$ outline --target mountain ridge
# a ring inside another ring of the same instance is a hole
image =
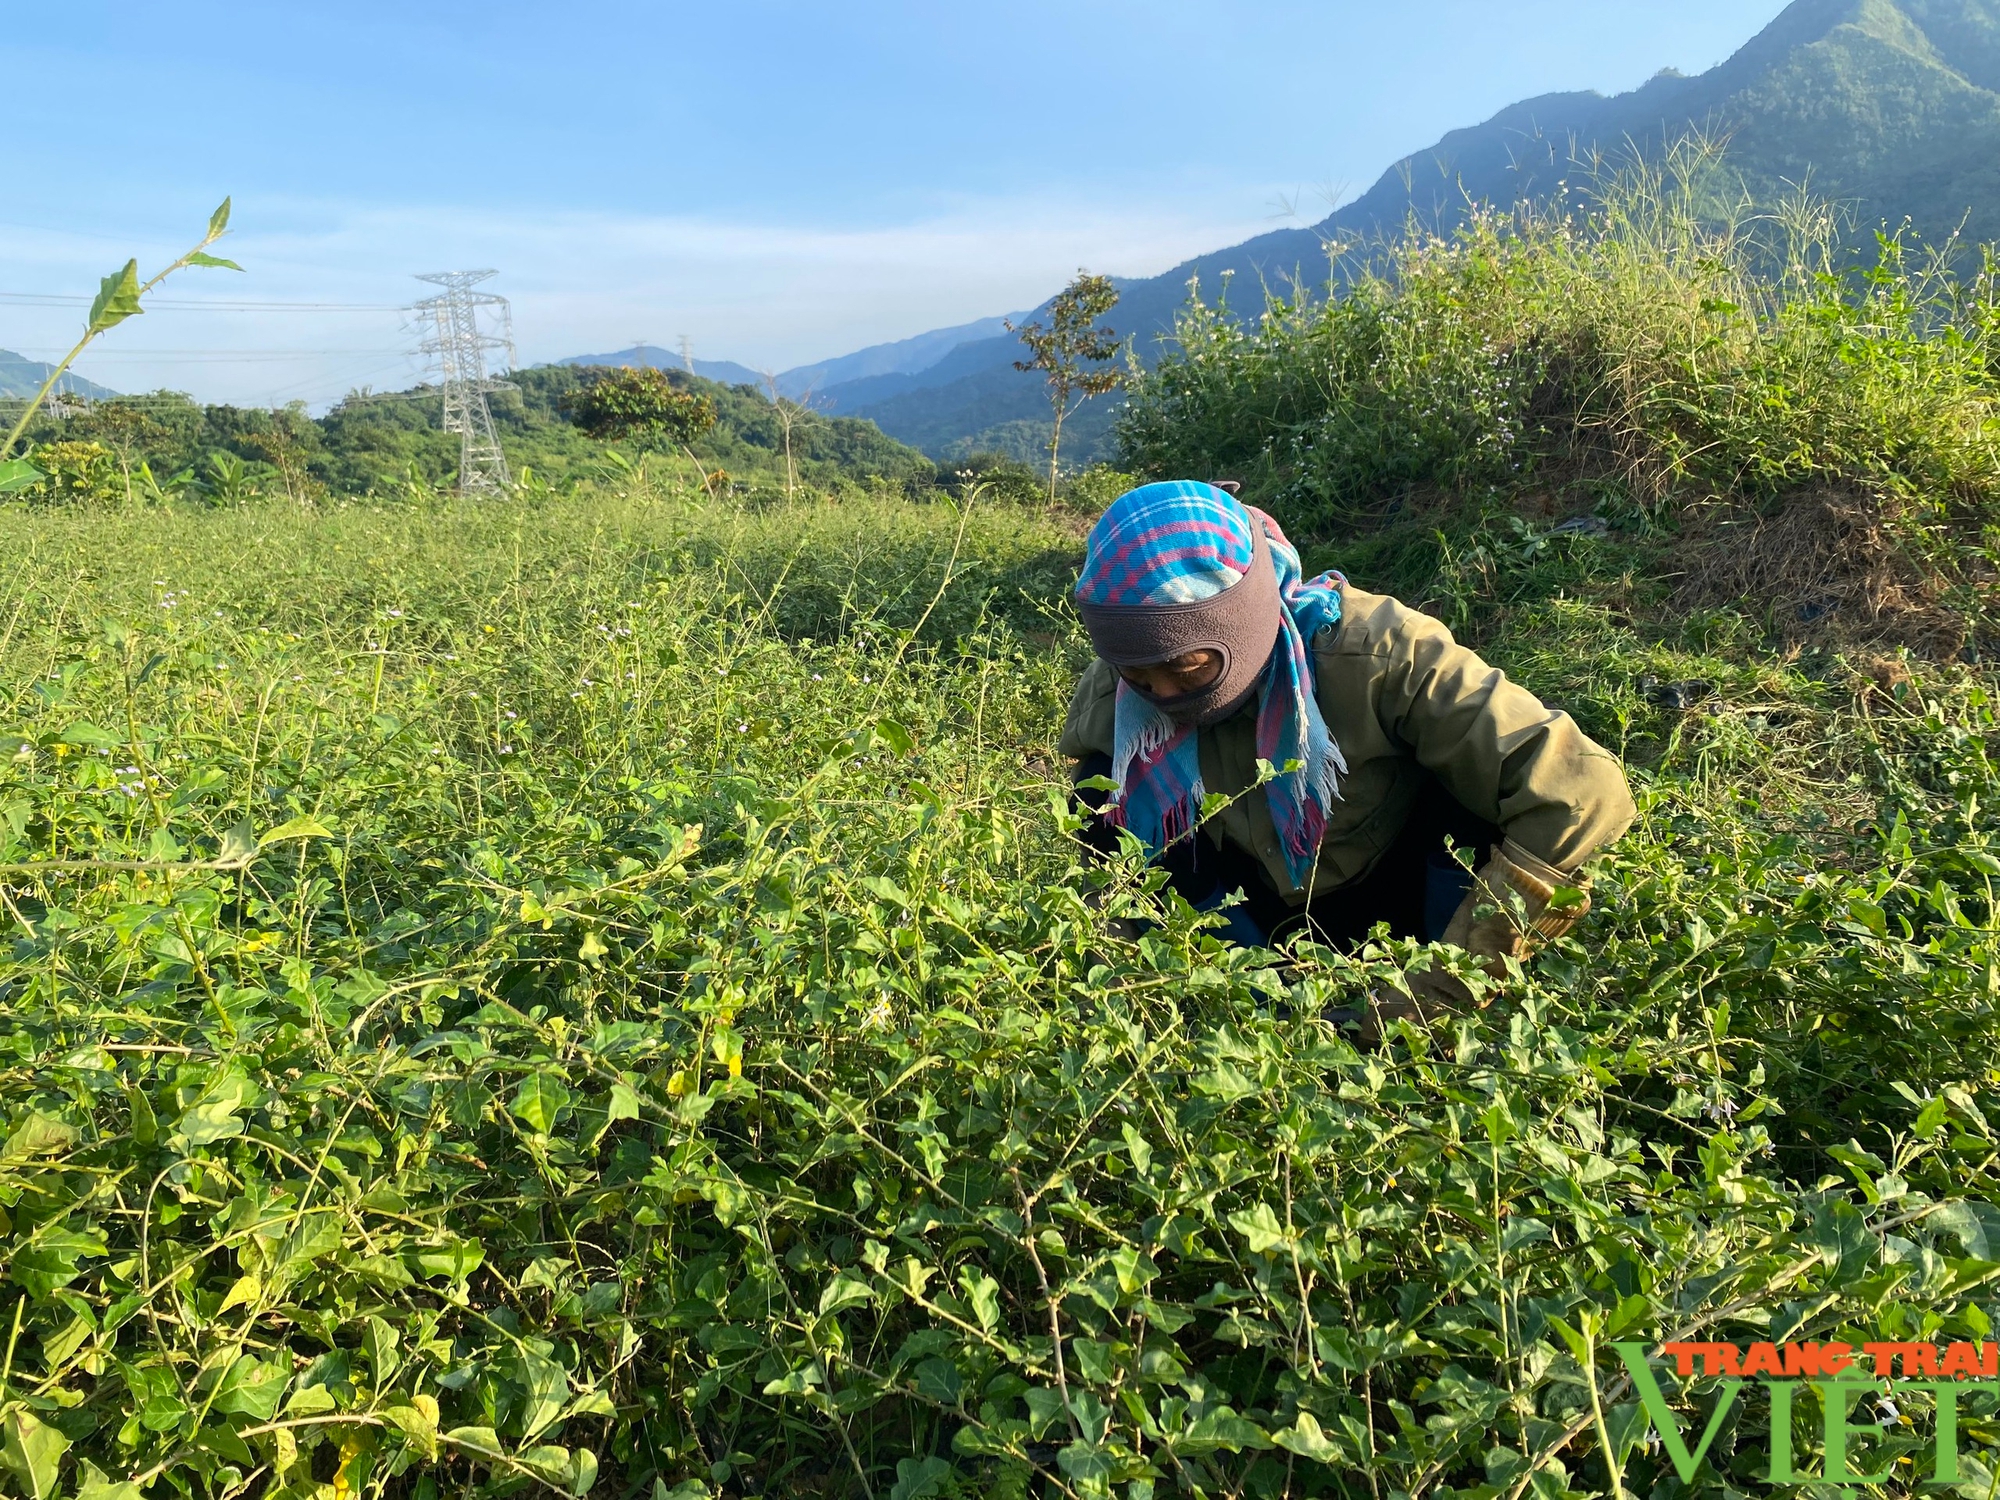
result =
[[[1254,283],[1285,287],[1296,271],[1310,287],[1326,281],[1326,244],[1396,231],[1412,217],[1448,232],[1477,200],[1505,205],[1545,197],[1597,155],[1615,157],[1697,131],[1728,140],[1726,164],[1746,192],[1766,202],[1801,182],[1848,205],[1858,228],[1910,218],[1926,237],[1942,240],[1960,226],[1972,240],[2000,238],[2000,0],[1797,0],[1716,67],[1692,76],[1663,71],[1629,92],[1561,91],[1516,101],[1477,124],[1459,127],[1391,165],[1368,190],[1310,227],[1277,230],[1186,260],[1153,278],[1114,278],[1122,297],[1110,320],[1148,357],[1171,328],[1192,277],[1213,301],[1224,271],[1234,272],[1238,306]],[[1048,417],[1040,380],[1011,370],[1019,345],[1002,336],[958,348],[952,358],[893,386],[832,383],[819,394],[827,410],[874,419],[885,431],[947,462],[1004,433],[1019,450],[1024,432],[1045,433]],[[1107,451],[1109,412],[1074,429],[1078,442],[1065,450],[1083,461]]]
[[[16,399],[32,397],[55,367],[50,363],[32,360],[10,350],[0,349],[0,399]],[[102,400],[118,396],[117,392],[77,375],[72,371],[64,374],[53,389],[55,394],[79,396],[91,400]]]
[[[782,397],[812,401],[820,387],[836,384],[853,385],[871,381],[886,382],[879,388],[886,394],[904,388],[896,382],[910,380],[949,357],[961,344],[1005,336],[1005,324],[1025,315],[1012,312],[861,348],[853,353],[791,368],[771,377],[734,361],[692,360],[692,374],[727,384],[749,384],[762,389],[773,383]],[[616,353],[572,356],[552,362],[563,365],[651,366],[658,368],[686,368],[685,361],[656,346],[640,344]]]
[[[1627,92],[1557,91],[1523,99],[1397,160],[1364,192],[1313,225],[1279,229],[1183,261],[1157,276],[1112,278],[1122,297],[1110,319],[1150,361],[1194,283],[1214,302],[1229,274],[1234,305],[1250,313],[1259,288],[1324,287],[1331,273],[1327,246],[1396,232],[1412,221],[1446,234],[1477,205],[1543,200],[1596,162],[1651,150],[1694,131],[1727,142],[1725,169],[1748,197],[1767,204],[1801,185],[1846,206],[1863,245],[1876,223],[1905,221],[1933,242],[1962,230],[1971,241],[2000,240],[2000,0],[1795,0],[1714,68],[1688,76],[1666,69]],[[1012,368],[1021,346],[992,319],[939,330],[784,373],[779,389],[832,414],[862,417],[945,463],[988,447],[1037,458],[1050,421],[1042,381]],[[1114,398],[1090,403],[1066,428],[1065,455],[1082,462],[1108,453]],[[891,350],[922,349],[898,363]]]

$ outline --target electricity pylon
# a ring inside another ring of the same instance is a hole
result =
[[[505,351],[504,369],[513,367],[514,355],[509,302],[496,294],[473,292],[474,285],[498,273],[492,269],[427,273],[416,278],[444,287],[444,294],[414,303],[413,311],[431,322],[433,330],[418,346],[437,363],[443,395],[443,431],[461,434],[460,494],[496,494],[511,486],[511,478],[485,396],[498,383],[488,377],[486,356],[489,349]],[[488,320],[499,324],[499,333],[481,332],[479,309],[494,309]]]

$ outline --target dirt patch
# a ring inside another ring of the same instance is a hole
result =
[[[1720,508],[1691,517],[1680,549],[1686,565],[1674,588],[1675,602],[1685,606],[1729,606],[1767,613],[1772,630],[1789,642],[1874,643],[1903,646],[1932,660],[1956,657],[1967,641],[1965,619],[1945,605],[1946,582],[1909,550],[1887,522],[1881,500],[1862,493],[1822,490],[1797,493],[1770,509]]]

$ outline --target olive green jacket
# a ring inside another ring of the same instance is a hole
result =
[[[1314,892],[1336,889],[1365,875],[1392,845],[1431,772],[1466,809],[1498,826],[1530,852],[1567,873],[1622,834],[1636,813],[1619,761],[1583,734],[1567,714],[1550,708],[1455,640],[1443,623],[1387,597],[1343,585],[1342,619],[1314,637],[1316,696],[1330,733],[1348,766],[1328,818],[1313,881]],[[1289,876],[1265,795],[1237,796],[1256,782],[1255,706],[1199,732],[1198,751],[1204,789],[1235,799],[1205,829],[1257,855],[1278,891],[1299,902],[1306,894]],[[1058,749],[1073,761],[1112,750],[1116,673],[1099,659],[1086,670],[1073,697]]]

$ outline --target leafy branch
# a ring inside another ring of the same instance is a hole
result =
[[[120,270],[104,277],[90,308],[83,335],[47,376],[0,445],[0,495],[13,493],[44,480],[45,474],[24,458],[8,457],[49,393],[87,346],[103,333],[143,311],[142,299],[172,274],[188,266],[216,267],[240,271],[242,267],[233,261],[207,253],[209,247],[226,234],[232,203],[227,197],[210,217],[206,233],[198,244],[142,284],[139,279],[137,259],[130,259]]]

